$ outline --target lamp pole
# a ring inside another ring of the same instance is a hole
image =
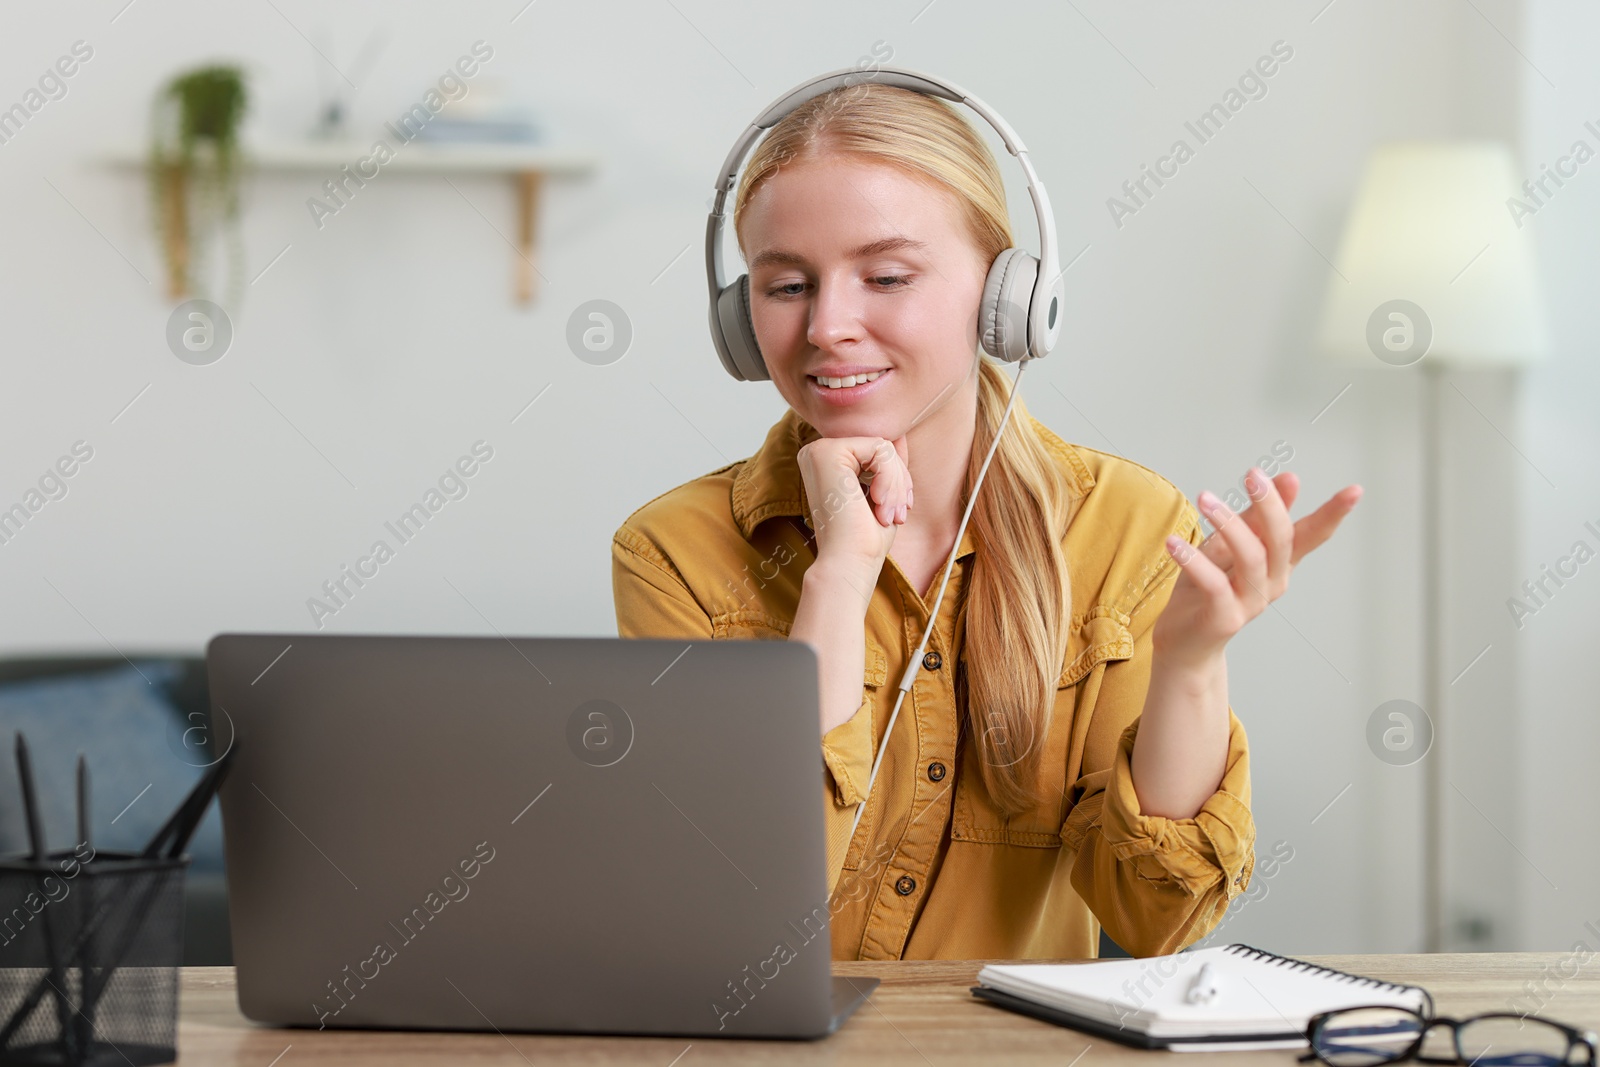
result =
[[[1443,817],[1444,761],[1441,743],[1446,731],[1443,688],[1440,684],[1444,563],[1440,518],[1443,509],[1441,396],[1443,389],[1443,363],[1431,354],[1422,360],[1423,378],[1423,514],[1422,531],[1424,631],[1423,666],[1423,706],[1432,723],[1431,747],[1425,755],[1423,831],[1424,845],[1423,899],[1425,926],[1425,952],[1444,952],[1446,926],[1445,911],[1446,896]]]

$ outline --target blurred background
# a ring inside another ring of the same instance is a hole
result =
[[[1002,113],[1025,142],[1053,201],[1067,283],[1066,325],[1055,353],[1026,376],[1028,409],[1069,441],[1142,462],[1187,492],[1238,490],[1247,467],[1273,455],[1303,483],[1297,517],[1351,482],[1367,492],[1336,538],[1297,568],[1290,592],[1229,645],[1231,702],[1250,732],[1258,859],[1255,881],[1214,936],[1288,953],[1597,949],[1600,563],[1600,367],[1595,358],[1600,210],[1600,11],[1574,0],[976,3],[966,0],[758,5],[698,0],[415,2],[100,0],[9,8],[0,40],[0,406],[0,726],[28,729],[42,774],[65,787],[76,748],[96,745],[95,825],[139,841],[205,765],[184,737],[204,643],[219,630],[614,635],[609,538],[630,512],[661,492],[754,452],[785,407],[772,384],[733,382],[707,338],[703,232],[717,167],[751,119],[799,81],[836,68],[910,67],[956,82]],[[981,123],[1000,158],[1023,246],[1037,251],[1020,170]],[[381,538],[398,548],[360,585],[327,592]],[[21,847],[13,780],[0,778],[0,851]],[[388,529],[438,486],[429,518],[398,539]],[[442,480],[462,456],[477,456],[473,476]],[[137,748],[154,770],[126,769]]]

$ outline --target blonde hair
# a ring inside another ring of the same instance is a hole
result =
[[[966,584],[963,663],[955,665],[957,703],[977,745],[983,785],[1008,819],[1039,803],[1038,764],[1063,665],[1071,621],[1070,579],[1062,543],[1070,518],[1070,485],[1018,397],[969,523],[978,549]],[[870,82],[832,90],[805,103],[778,122],[753,153],[738,188],[733,217],[743,250],[742,221],[753,194],[787,162],[837,153],[894,166],[952,193],[975,246],[987,264],[1013,243],[1002,178],[987,144],[954,108],[941,99],[906,89]],[[1012,383],[995,359],[978,351],[980,369],[975,437],[960,501],[963,510],[1010,396]]]

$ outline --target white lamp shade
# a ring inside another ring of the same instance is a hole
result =
[[[1337,272],[1330,276],[1317,340],[1324,353],[1381,367],[1426,359],[1462,366],[1522,366],[1543,359],[1549,344],[1529,231],[1531,217],[1523,212],[1519,230],[1508,201],[1525,198],[1514,177],[1510,150],[1498,141],[1440,141],[1389,142],[1373,150],[1336,254]],[[1404,346],[1413,333],[1430,336],[1424,355],[1405,356]],[[1400,299],[1422,309],[1421,319],[1404,308],[1378,310]],[[1374,351],[1378,344],[1388,344],[1389,352]]]

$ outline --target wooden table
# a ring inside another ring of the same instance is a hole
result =
[[[696,1067],[701,1064],[1012,1064],[1105,1067],[1115,1063],[1159,1063],[1163,1054],[1125,1047],[1011,1013],[976,1000],[967,991],[984,961],[834,963],[834,974],[880,977],[882,985],[835,1036],[816,1042],[729,1041],[703,1038],[629,1038],[277,1029],[250,1023],[237,1010],[233,968],[186,968],[181,979],[179,1052],[182,1065],[240,1064],[255,1067],[311,1067],[315,1065],[520,1064],[646,1064],[652,1067]],[[1600,1031],[1600,963],[1566,952],[1415,955],[1338,955],[1301,957],[1358,974],[1423,985],[1433,993],[1438,1013],[1457,1016],[1482,1011],[1504,1011],[1513,997],[1527,998],[1526,981],[1543,990],[1543,1016]],[[1176,1053],[1178,1067],[1217,1063],[1292,1064],[1297,1051],[1259,1051],[1247,1053]]]

